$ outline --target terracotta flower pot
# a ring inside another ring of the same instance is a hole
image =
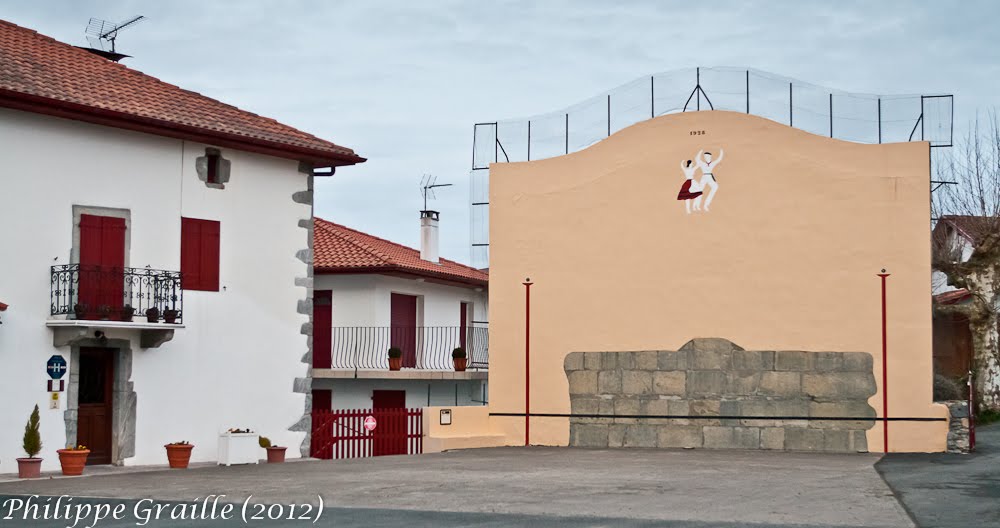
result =
[[[63,475],[74,476],[82,475],[88,457],[90,453],[90,449],[79,450],[61,449],[57,451],[60,461]]]
[[[195,445],[189,444],[169,444],[165,446],[168,459],[169,467],[175,469],[183,469],[188,468],[192,450]]]
[[[24,479],[37,478],[40,476],[40,470],[42,459],[40,458],[17,458],[18,466],[18,478]]]
[[[392,371],[397,371],[401,370],[402,362],[402,357],[395,358],[389,357],[389,369]]]
[[[467,366],[467,358],[453,358],[455,371],[462,372],[466,370]]]
[[[266,448],[267,454],[267,463],[282,463],[285,461],[285,457],[286,447],[277,446],[274,446]]]

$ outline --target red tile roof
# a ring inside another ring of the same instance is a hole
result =
[[[935,295],[933,297],[935,303],[943,305],[950,305],[957,304],[971,297],[971,293],[965,289],[958,289],[956,290],[950,291]]]
[[[6,21],[0,20],[0,106],[90,122],[304,161],[323,166],[344,166],[366,161],[352,150],[321,139],[278,122],[161,81],[153,77]]]
[[[444,258],[437,264],[421,259],[418,250],[361,232],[317,217],[314,221],[314,273],[401,273],[451,281],[478,286],[487,286],[489,277],[488,273]]]

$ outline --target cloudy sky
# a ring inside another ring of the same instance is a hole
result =
[[[606,1],[565,0],[511,1],[278,1],[0,0],[0,17],[74,45],[85,45],[84,29],[90,16],[118,21],[140,13],[149,18],[119,38],[119,50],[134,56],[124,64],[167,81],[270,117],[354,149],[370,161],[359,166],[340,169],[334,177],[318,183],[316,209],[318,215],[411,246],[418,245],[419,178],[427,172],[454,186],[440,191],[432,206],[442,211],[442,256],[469,261],[469,183],[473,123],[554,111],[650,73],[697,66],[747,66],[843,90],[870,93],[955,93],[956,132],[977,112],[999,104],[1000,64],[992,21],[1000,18],[1000,3],[989,0],[954,3],[943,1]]]

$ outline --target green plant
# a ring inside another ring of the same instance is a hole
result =
[[[453,350],[452,355],[453,359],[463,359],[467,357],[466,352],[463,347],[457,347]]]
[[[959,382],[946,377],[939,374],[935,374],[933,380],[933,397],[935,401],[942,401],[959,400],[963,399],[962,388]]]
[[[976,424],[977,426],[990,424],[996,422],[1000,422],[1000,411],[992,409],[981,409],[979,413],[977,413],[976,418]]]
[[[267,448],[272,447],[271,440],[270,442],[269,438],[263,436],[259,436],[259,444],[261,448]]]
[[[39,407],[36,404],[26,424],[23,439],[23,449],[29,458],[35,458],[42,448],[42,443],[39,429],[40,423]]]
[[[400,348],[396,347],[390,347],[388,350],[388,357],[394,359],[401,358],[402,356],[402,351]]]
[[[189,441],[183,440],[181,441],[168,443],[170,444],[167,445],[176,446],[190,445]]]

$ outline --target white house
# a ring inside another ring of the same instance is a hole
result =
[[[437,228],[439,214],[434,211],[421,211],[421,250],[413,249],[316,217],[314,231],[313,409],[413,408],[435,405],[485,405],[487,370],[488,272],[438,257]],[[402,369],[390,372],[387,350],[394,345],[402,350]],[[456,372],[451,353],[458,346],[467,352],[467,371]]]
[[[312,178],[365,160],[353,151],[263,117],[177,87],[91,53],[0,20],[0,249],[0,291],[7,306],[0,332],[0,384],[4,394],[0,414],[0,474],[17,470],[23,426],[36,403],[41,409],[43,471],[59,468],[56,450],[72,443],[90,447],[90,464],[165,464],[164,443],[185,440],[195,444],[192,461],[215,461],[218,433],[233,427],[252,428],[298,456],[309,432],[309,391],[308,338],[311,307],[310,255]],[[49,360],[54,375],[63,377],[50,389]]]

